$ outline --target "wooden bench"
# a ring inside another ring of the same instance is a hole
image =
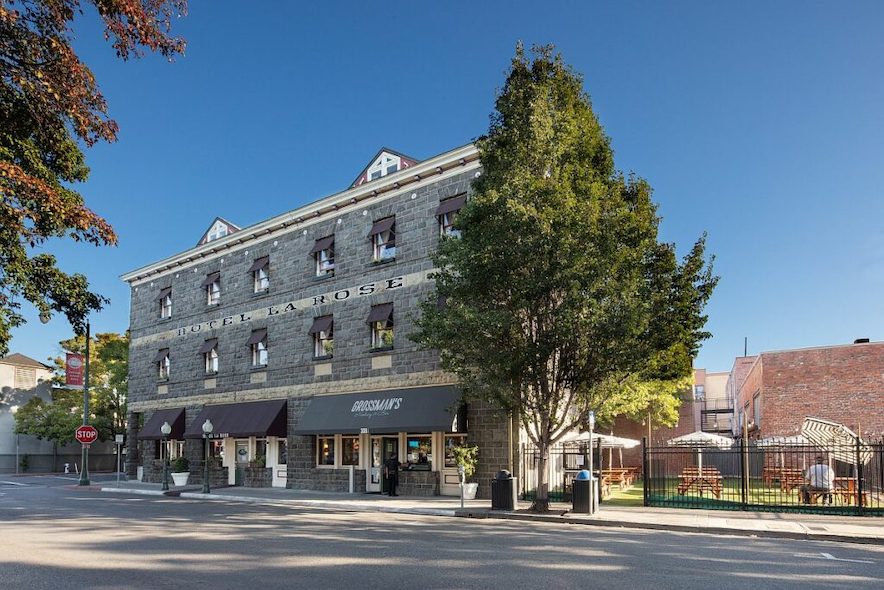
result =
[[[602,470],[602,475],[608,478],[609,483],[613,484],[616,483],[623,489],[632,486],[634,477],[633,475],[632,468],[610,468]]]
[[[805,480],[802,469],[787,469],[785,468],[780,470],[779,475],[780,491],[789,492],[805,484]]]
[[[704,492],[710,492],[718,499],[720,499],[722,488],[722,477],[719,471],[716,467],[702,467],[702,473],[698,467],[687,467],[683,469],[681,476],[681,481],[678,487],[678,495],[684,495],[689,491],[695,491],[701,494]]]

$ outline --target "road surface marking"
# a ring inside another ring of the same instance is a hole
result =
[[[821,553],[814,553],[808,554],[804,553],[794,554],[795,557],[799,557],[815,559],[822,559],[834,561],[871,564],[875,562],[871,560],[864,560],[850,559],[838,558],[829,553],[819,552]]]
[[[0,485],[7,485],[16,486],[27,487],[30,485],[24,483],[8,481],[0,481]]]

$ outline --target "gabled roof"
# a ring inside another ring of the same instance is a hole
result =
[[[209,236],[213,229],[218,225],[226,226],[227,230],[227,235],[234,233],[242,229],[238,226],[221,217],[216,217],[205,231],[200,240],[198,241],[197,246],[203,245],[209,241]]]
[[[401,165],[399,170],[403,170],[413,166],[421,161],[386,147],[382,147],[368,162],[353,182],[351,183],[350,188],[359,186],[369,181],[367,174],[369,169],[373,166],[382,155],[387,154],[399,158]]]
[[[0,358],[0,363],[18,366],[34,367],[49,370],[51,370],[51,367],[22,354],[18,353],[13,353],[13,354]]]

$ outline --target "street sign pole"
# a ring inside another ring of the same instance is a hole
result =
[[[86,326],[85,366],[84,375],[83,400],[83,426],[88,426],[89,406],[89,370],[90,340],[91,338],[89,321],[87,319]],[[81,461],[82,467],[79,482],[79,486],[86,486],[90,485],[88,470],[88,454],[89,452],[88,445],[82,445]]]
[[[120,487],[121,465],[121,460],[122,448],[124,440],[124,435],[120,434],[115,435],[115,440],[117,455],[117,471],[116,475],[117,483],[117,487]]]

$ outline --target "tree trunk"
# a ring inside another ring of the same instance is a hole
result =
[[[549,476],[548,472],[549,452],[549,446],[545,443],[538,443],[539,460],[537,467],[538,471],[537,476],[537,486],[535,498],[530,509],[533,512],[544,513],[549,511]]]

